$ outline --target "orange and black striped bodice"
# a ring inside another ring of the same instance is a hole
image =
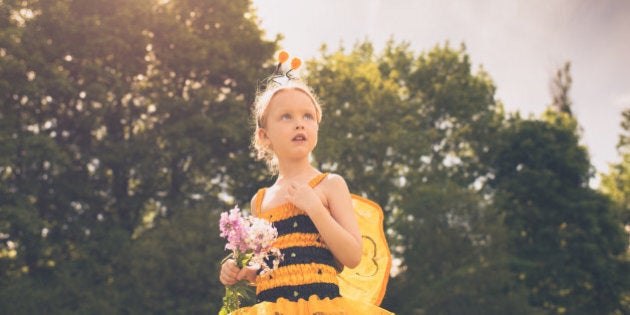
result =
[[[278,268],[265,275],[259,275],[256,282],[257,288],[256,292],[258,302],[265,301],[274,302],[279,298],[284,298],[294,302],[300,299],[308,300],[314,294],[321,299],[328,298],[332,299],[340,296],[335,261],[333,254],[322,241],[319,232],[307,214],[302,210],[290,203],[286,203],[261,213],[265,189],[263,188],[257,192],[254,208],[260,217],[272,222],[278,232],[278,237],[273,246],[279,248],[284,257]],[[320,174],[310,182],[311,187],[315,187],[328,174]]]

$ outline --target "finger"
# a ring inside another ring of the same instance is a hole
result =
[[[226,274],[233,273],[234,271],[234,267],[226,263],[226,264],[223,265],[221,269],[221,274]]]
[[[235,266],[234,266],[226,270],[226,275],[231,278],[235,278],[237,274],[238,274],[241,269]]]
[[[228,283],[234,282],[233,280],[237,275],[240,270],[235,266],[231,266],[228,264],[224,264],[221,271],[220,275],[220,279],[224,282],[230,284]]]
[[[234,281],[226,280],[223,280],[222,283],[227,286],[232,285],[237,282]]]
[[[227,271],[223,273],[223,275],[225,278],[225,279],[229,280],[235,278],[237,274],[237,272],[231,271]]]
[[[231,285],[235,283],[236,282],[235,277],[236,276],[232,275],[222,274],[220,278],[221,282],[225,285]]]
[[[225,263],[225,265],[231,268],[234,267],[236,267],[236,263],[234,259],[228,259]]]
[[[221,275],[220,278],[220,282],[224,285],[230,285],[230,284],[227,278],[223,275]]]
[[[230,273],[230,274],[235,276],[238,272],[240,269],[234,260],[230,259],[229,262],[228,260],[224,266],[227,269],[224,269]]]
[[[244,268],[240,270],[237,274],[235,278],[238,281],[242,280],[246,275],[247,270],[248,269]]]

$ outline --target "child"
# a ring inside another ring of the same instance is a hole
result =
[[[277,177],[272,187],[260,189],[252,199],[251,206],[253,215],[270,220],[278,230],[278,238],[274,246],[279,247],[284,257],[279,267],[268,274],[257,276],[255,269],[247,267],[240,270],[232,259],[222,265],[220,279],[224,285],[231,285],[244,278],[256,284],[257,304],[251,307],[242,308],[231,314],[392,314],[370,303],[346,299],[340,296],[337,276],[339,268],[358,266],[362,255],[362,239],[348,188],[343,178],[339,175],[322,173],[310,165],[309,156],[317,144],[319,124],[322,116],[320,105],[309,88],[304,84],[292,78],[285,83],[271,85],[257,97],[254,110],[254,118],[256,123],[253,144],[259,158],[264,160]]]

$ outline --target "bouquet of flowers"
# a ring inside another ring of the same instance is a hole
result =
[[[221,214],[220,223],[220,236],[227,239],[227,243],[224,249],[233,251],[222,261],[224,262],[228,259],[234,259],[238,267],[242,268],[246,266],[254,266],[261,269],[260,274],[265,274],[278,267],[278,265],[283,258],[278,248],[271,247],[277,237],[277,230],[271,223],[265,220],[251,216],[243,216],[240,209],[237,206],[232,209]],[[219,315],[228,314],[240,307],[240,299],[247,296],[249,288],[249,284],[246,280],[242,280],[233,285],[226,286],[226,293],[223,299],[223,305]],[[267,263],[271,261],[272,267]]]

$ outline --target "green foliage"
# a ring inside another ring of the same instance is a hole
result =
[[[501,224],[501,217],[491,205],[481,200],[479,194],[448,181],[441,183],[435,183],[409,188],[402,198],[401,210],[405,213],[398,217],[394,227],[400,236],[399,245],[404,249],[400,254],[404,262],[404,272],[393,279],[390,286],[391,298],[388,302],[401,314],[476,314],[538,314],[527,303],[523,290],[517,286],[508,265],[509,258],[506,254],[506,233]]]
[[[621,125],[623,130],[623,134],[619,138],[617,149],[622,160],[618,163],[610,164],[608,174],[601,174],[601,189],[605,194],[609,195],[614,202],[618,205],[621,219],[625,225],[630,225],[630,110],[625,110],[622,114],[623,119]]]
[[[211,260],[189,248],[178,250],[178,269],[186,269],[185,261],[194,260],[206,273],[207,277],[190,276],[187,283],[174,284],[175,275],[161,285],[175,286],[174,291],[143,284],[142,276],[134,274],[144,262],[127,262],[131,248],[153,233],[172,233],[167,229],[155,227],[174,223],[168,219],[204,201],[208,212],[218,211],[218,196],[237,196],[236,203],[248,201],[264,168],[249,159],[248,111],[257,79],[263,76],[263,65],[272,56],[276,43],[263,40],[255,16],[249,12],[249,1],[82,1],[65,0],[61,1],[4,1],[0,8],[0,129],[0,261],[2,267],[0,308],[15,313],[115,313],[119,312],[156,313],[177,309],[187,314],[213,311],[211,286],[217,286],[216,269],[207,268]],[[153,271],[157,276],[175,262],[158,255]],[[198,225],[188,233],[196,233],[207,242],[209,233]],[[154,308],[126,298],[138,295],[147,303],[161,302]],[[149,298],[159,292],[171,292],[168,299]],[[191,296],[183,288],[192,284],[197,292]],[[127,289],[136,286],[147,293]],[[194,240],[179,240],[183,245]],[[153,259],[155,252],[145,254]],[[187,231],[186,225],[177,228]]]
[[[218,313],[224,289],[217,276],[222,258],[228,253],[223,250],[225,242],[219,238],[218,212],[223,209],[210,206],[217,203],[207,202],[178,212],[167,220],[162,220],[152,229],[144,233],[120,254],[126,259],[122,264],[127,270],[115,285],[124,298],[117,313],[126,314],[201,314]]]
[[[505,223],[510,233],[508,247],[513,257],[512,267],[529,290],[531,304],[553,312],[573,314],[607,314],[626,311],[620,302],[621,296],[628,288],[628,263],[622,259],[627,243],[619,221],[614,217],[610,201],[588,187],[589,162],[585,149],[579,145],[575,132],[560,125],[539,121],[524,121],[515,119],[501,135],[502,143],[496,148],[495,177],[492,183],[496,193],[495,202],[505,215]]]
[[[626,110],[622,112],[622,121],[621,125],[623,132],[619,138],[617,149],[621,159],[618,163],[609,164],[609,170],[607,174],[601,174],[601,183],[600,190],[614,202],[616,213],[615,217],[623,224],[626,230],[630,224],[630,132],[630,110]],[[626,309],[630,309],[630,290],[626,289],[622,303]],[[626,251],[626,261],[630,260],[630,252]]]
[[[225,292],[217,277],[224,252],[218,229],[218,213],[236,204],[246,205],[256,189],[272,180],[262,164],[254,162],[249,145],[252,130],[248,112],[259,80],[270,73],[268,63],[278,43],[264,40],[248,0],[4,1],[0,7],[0,254],[0,310],[12,314],[217,314]],[[626,214],[625,161],[602,184],[619,206],[588,188],[589,164],[585,149],[578,145],[577,120],[570,115],[569,66],[558,73],[554,109],[546,113],[547,122],[515,120],[505,125],[501,104],[494,100],[495,85],[482,68],[475,72],[464,47],[453,49],[448,44],[420,53],[411,51],[408,44],[391,42],[378,54],[369,42],[359,43],[350,50],[325,51],[307,64],[307,77],[324,104],[324,116],[314,160],[322,170],[342,173],[354,193],[369,197],[384,207],[389,242],[399,264],[389,286],[384,307],[402,314],[536,314],[540,309],[575,314],[627,311],[628,265],[622,258],[627,246],[616,209]]]
[[[571,130],[578,134],[579,134],[580,130],[577,119],[572,115],[572,102],[570,99],[569,92],[571,87],[572,79],[570,72],[570,62],[566,62],[563,68],[559,69],[556,75],[552,80],[550,85],[552,96],[552,102],[542,116],[544,120],[550,123],[561,127],[567,130]]]
[[[324,106],[324,113],[315,160],[322,169],[340,172],[348,181],[353,192],[365,195],[381,204],[388,215],[390,243],[394,253],[401,261],[400,274],[391,280],[384,306],[403,315],[421,311],[430,314],[478,314],[533,313],[511,278],[506,262],[501,224],[489,203],[484,200],[479,190],[471,188],[488,173],[479,157],[492,145],[492,135],[500,125],[502,112],[494,100],[494,86],[483,70],[474,75],[464,49],[457,51],[446,45],[416,56],[406,44],[394,45],[391,41],[381,54],[374,53],[371,43],[357,44],[348,54],[342,49],[330,54],[323,48],[321,57],[309,63],[308,82],[313,85]]]
[[[487,149],[488,143],[483,141],[494,133],[500,122],[500,110],[494,101],[494,86],[483,70],[473,76],[469,59],[463,50],[457,51],[447,47],[436,47],[428,53],[415,56],[405,43],[397,46],[390,42],[381,55],[376,55],[370,43],[359,44],[347,55],[343,49],[329,55],[324,49],[321,57],[310,64],[308,80],[323,101],[325,113],[320,132],[320,141],[315,153],[316,161],[322,168],[334,171],[339,168],[348,179],[354,191],[371,196],[388,211],[393,207],[391,192],[401,187],[418,185],[446,175],[464,186],[471,184],[483,174],[477,153]]]

